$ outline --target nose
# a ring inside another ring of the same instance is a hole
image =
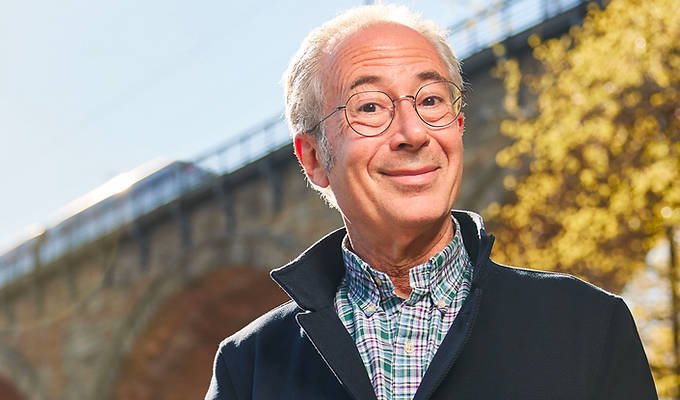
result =
[[[427,127],[417,114],[415,107],[415,97],[408,95],[394,99],[394,119],[390,128],[393,133],[390,137],[390,146],[392,150],[399,150],[416,151],[429,143],[430,137]]]

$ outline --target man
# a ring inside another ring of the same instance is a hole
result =
[[[352,9],[309,34],[285,75],[287,115],[294,138],[295,152],[309,181],[341,212],[346,228],[329,234],[289,264],[272,272],[272,277],[293,300],[264,315],[222,343],[216,357],[213,377],[206,399],[610,399],[656,399],[649,367],[631,315],[622,300],[570,276],[512,268],[494,264],[489,258],[493,238],[485,233],[480,218],[473,213],[450,211],[460,187],[463,155],[462,81],[458,64],[440,29],[399,7],[376,5]]]

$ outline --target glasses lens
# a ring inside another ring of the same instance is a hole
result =
[[[377,91],[367,91],[354,94],[349,98],[345,109],[348,122],[352,128],[359,134],[367,136],[374,136],[383,132],[390,124],[392,117],[392,102],[387,94]]]
[[[457,86],[452,83],[445,81],[440,81],[424,85],[416,94],[416,110],[423,121],[427,124],[434,127],[443,127],[449,125],[455,120],[459,113],[462,105],[461,93]]]

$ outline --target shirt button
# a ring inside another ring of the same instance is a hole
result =
[[[366,312],[369,313],[374,313],[376,311],[376,307],[372,304],[370,304],[366,306]]]
[[[442,308],[446,307],[446,303],[443,299],[439,299],[438,301],[437,299],[437,306],[438,308]]]
[[[408,342],[407,340],[404,346],[404,350],[407,354],[411,355],[414,351],[414,346],[413,342],[409,340]]]
[[[376,276],[377,277],[374,277],[375,284],[379,287],[382,285],[382,282],[380,278]]]

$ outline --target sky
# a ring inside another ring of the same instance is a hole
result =
[[[0,252],[11,247],[31,233],[51,223],[60,208],[115,176],[158,157],[189,160],[269,118],[281,113],[283,109],[281,74],[301,41],[311,29],[342,11],[364,1],[339,0],[311,2],[286,0],[258,2],[203,0],[189,2],[170,0],[122,0],[111,2],[84,0],[33,0],[11,1],[0,2]],[[443,26],[448,26],[477,12],[487,1],[458,0],[416,1],[396,1],[407,5]]]

